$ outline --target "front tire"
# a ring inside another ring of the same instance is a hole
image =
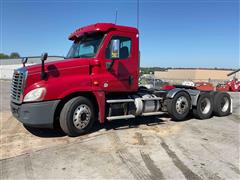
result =
[[[198,100],[197,105],[197,106],[193,108],[193,114],[196,118],[201,119],[207,119],[211,117],[213,110],[213,101],[211,95],[208,93],[204,93],[202,94],[201,94]]]
[[[191,100],[189,96],[186,92],[182,91],[178,93],[171,99],[167,99],[167,107],[168,113],[172,119],[180,121],[185,119],[189,113],[191,104]]]
[[[96,119],[96,114],[94,110],[92,102],[88,99],[84,97],[80,96],[71,99],[65,104],[60,114],[60,126],[65,133],[69,136],[77,136],[82,135],[88,132],[92,127]]]

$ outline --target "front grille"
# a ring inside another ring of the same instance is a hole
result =
[[[21,103],[22,101],[23,91],[25,82],[26,74],[26,70],[22,68],[23,69],[15,70],[14,72],[12,80],[11,93],[11,100],[16,103]]]

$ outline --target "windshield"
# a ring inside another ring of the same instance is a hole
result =
[[[68,53],[66,58],[90,58],[95,57],[96,54],[98,50],[100,44],[103,38],[104,34],[102,33],[96,33],[92,34],[86,34],[83,36],[82,36],[75,40],[70,49]]]

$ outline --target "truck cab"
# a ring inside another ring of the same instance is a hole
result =
[[[85,133],[89,131],[96,120],[103,124],[105,120],[125,119],[134,118],[138,116],[158,115],[167,112],[174,118],[179,119],[184,119],[192,108],[197,107],[199,98],[203,96],[199,90],[190,89],[181,87],[179,88],[174,87],[167,90],[150,90],[138,87],[139,71],[139,33],[137,29],[132,27],[122,26],[109,23],[98,23],[80,28],[70,34],[69,39],[73,42],[67,55],[64,60],[51,62],[47,62],[47,55],[42,56],[42,64],[24,67],[14,71],[12,82],[11,95],[11,110],[14,116],[21,122],[27,126],[53,128],[59,124],[65,133],[71,136],[77,136]],[[205,102],[208,110],[202,118],[208,118],[212,114],[214,101],[212,101],[209,93],[203,97],[211,100]],[[223,113],[226,115],[230,113],[230,108],[231,100],[225,93],[225,102],[228,106]]]

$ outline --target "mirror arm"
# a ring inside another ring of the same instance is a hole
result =
[[[40,76],[41,80],[42,80],[46,79],[47,75],[45,71],[45,63],[44,63],[46,59],[47,61],[48,54],[47,53],[43,53],[41,59],[41,63],[42,61],[41,66],[41,75]]]
[[[41,80],[44,80],[46,77],[46,73],[44,69],[44,61],[42,59],[41,70]]]
[[[109,69],[112,69],[112,67],[114,63],[114,59],[112,59],[112,62],[111,60]]]
[[[108,67],[107,65],[107,69],[108,71],[112,69],[112,67],[114,64],[116,59],[114,58],[110,60],[112,61],[110,62],[106,62],[110,65]]]
[[[23,57],[22,60],[23,67],[25,67],[26,62],[27,64],[28,58],[29,57]]]

